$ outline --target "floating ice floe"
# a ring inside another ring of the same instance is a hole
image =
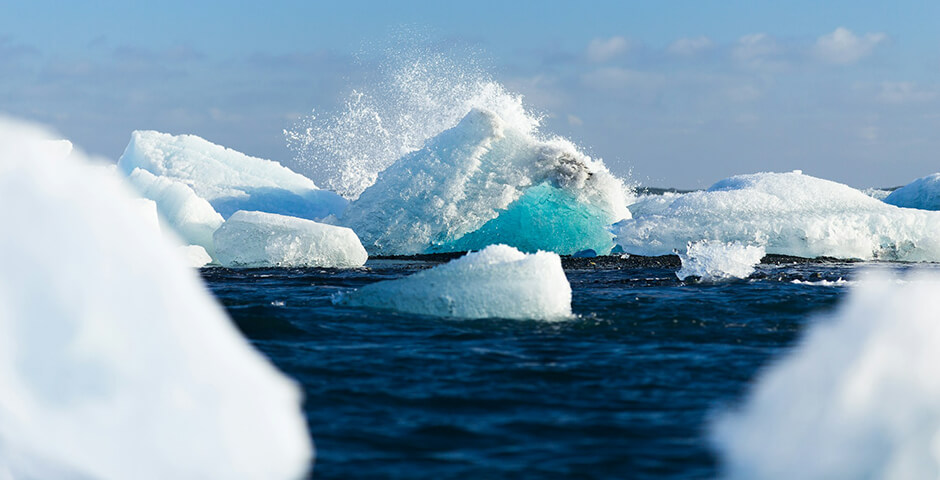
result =
[[[563,254],[589,249],[605,255],[614,245],[608,225],[630,216],[626,190],[622,182],[610,174],[601,162],[592,160],[563,139],[543,140],[536,137],[534,121],[523,115],[509,116],[528,120],[510,122],[491,110],[473,109],[454,127],[428,140],[423,148],[403,157],[379,174],[377,180],[350,205],[340,223],[354,229],[370,252],[378,254],[406,254],[474,250],[496,243],[504,243],[526,251],[548,250]]]
[[[848,186],[793,172],[789,173],[763,173],[737,176],[718,182],[706,191],[691,192],[678,197],[665,208],[615,224],[617,241],[625,252],[643,255],[662,255],[686,248],[687,243],[704,240],[762,246],[767,253],[808,257],[829,256],[841,258],[876,259],[908,261],[940,261],[940,213],[899,208],[874,199]]]
[[[212,263],[213,259],[203,247],[198,245],[187,245],[178,247],[178,250],[186,260],[191,267],[198,268],[203,267]]]
[[[201,246],[208,253],[214,252],[212,236],[215,230],[225,221],[206,200],[198,196],[191,188],[184,184],[166,177],[158,177],[145,170],[136,167],[127,178],[133,187],[146,198],[155,202],[160,215],[172,230],[176,232],[186,243]]]
[[[194,135],[172,135],[151,131],[135,131],[118,164],[118,169],[128,176],[138,168],[158,176],[182,183],[190,188],[200,197],[208,201],[215,210],[225,218],[240,210],[262,211],[315,220],[342,213],[348,202],[333,192],[318,189],[312,181],[273,161],[257,158],[214,144]]]
[[[832,318],[824,318],[810,328],[801,343],[759,378],[743,406],[721,416],[712,430],[726,479],[917,479],[940,478],[940,377],[936,371],[940,360],[940,306],[940,276],[921,272],[908,277],[908,282],[901,284],[884,277],[868,277],[853,286],[848,298]]]
[[[309,220],[261,212],[237,211],[214,234],[217,261],[224,267],[324,267],[342,268],[357,267],[365,265],[368,255],[354,232],[348,228],[319,223]]]
[[[313,453],[300,407],[300,391],[245,341],[173,245],[157,232],[154,207],[143,216],[130,189],[111,173],[88,165],[78,151],[65,158],[49,154],[42,141],[48,137],[37,128],[0,117],[0,221],[5,231],[0,237],[0,397],[0,478],[165,479],[169,478],[300,479],[309,467]]]
[[[706,281],[712,281],[747,277],[754,272],[755,267],[765,255],[764,248],[736,243],[725,244],[718,242],[702,241],[688,244],[685,252],[679,252],[681,263],[681,268],[676,274],[681,281],[694,276]]]
[[[366,307],[418,314],[463,318],[501,318],[555,320],[568,318],[571,314],[571,290],[557,254],[546,252],[526,254],[506,245],[492,245],[449,262],[404,278],[374,283],[338,298],[337,302],[345,305]]]
[[[924,177],[920,178],[892,192],[884,198],[884,202],[895,206],[927,210],[940,210],[940,173],[935,173]]]

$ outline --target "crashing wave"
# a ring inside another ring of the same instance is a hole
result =
[[[935,173],[924,177],[920,178],[892,192],[884,198],[884,202],[895,206],[927,210],[940,210],[940,173]]]
[[[665,208],[647,209],[651,212],[616,224],[617,242],[625,252],[643,255],[662,255],[683,249],[690,242],[709,240],[725,243],[735,242],[764,247],[767,253],[809,257],[828,256],[842,258],[875,259],[905,261],[940,261],[940,213],[899,208],[879,201],[845,185],[793,172],[789,173],[763,173],[737,176],[718,182],[707,190],[688,193],[678,197]]]
[[[478,250],[490,244],[503,243],[528,251],[547,250],[563,254],[589,249],[607,253],[614,245],[608,225],[630,216],[626,190],[622,182],[608,172],[605,166],[578,151],[573,144],[563,139],[541,140],[536,137],[532,122],[514,123],[489,110],[473,109],[454,127],[429,140],[423,148],[403,157],[381,173],[375,183],[364,191],[349,207],[339,222],[356,230],[368,251],[377,254],[409,254],[452,251]]]

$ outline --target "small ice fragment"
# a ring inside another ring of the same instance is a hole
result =
[[[736,278],[745,278],[753,272],[755,267],[766,254],[762,247],[744,245],[737,243],[726,244],[718,242],[701,241],[688,244],[685,253],[678,253],[682,264],[681,269],[675,273],[681,281],[691,277],[698,277],[707,281],[712,281]]]
[[[324,224],[304,219],[260,212],[237,211],[214,234],[217,261],[224,267],[321,267],[344,268],[363,266],[369,257],[355,233],[348,228]]]
[[[557,254],[546,252],[526,254],[506,245],[492,245],[444,264],[401,279],[378,282],[342,296],[335,301],[340,304],[392,310],[409,313],[462,318],[504,318],[554,320],[571,317],[571,290]]]

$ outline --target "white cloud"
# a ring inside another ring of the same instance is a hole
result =
[[[629,49],[630,45],[629,41],[620,36],[615,36],[608,39],[595,39],[591,41],[587,48],[587,58],[593,62],[603,62],[624,53]]]
[[[688,38],[680,38],[673,42],[667,49],[668,52],[672,54],[686,56],[691,56],[714,47],[712,40],[705,36],[698,36],[700,37]]]
[[[881,86],[876,98],[883,103],[897,104],[908,103],[919,103],[932,101],[938,97],[938,92],[934,90],[925,89],[918,86],[912,82],[883,82]]]
[[[849,64],[854,63],[870,54],[876,46],[886,40],[887,36],[883,33],[868,33],[863,36],[858,36],[846,28],[840,27],[835,29],[832,33],[821,36],[817,41],[814,48],[814,52],[819,59],[825,62],[835,64]]]
[[[582,126],[584,122],[583,121],[580,117],[570,114],[567,117],[568,124],[571,126]]]
[[[659,74],[614,67],[605,67],[587,73],[582,76],[582,80],[585,85],[592,88],[606,90],[639,89],[647,90],[657,88],[663,85],[663,77]]]
[[[741,64],[753,68],[780,68],[786,64],[779,58],[783,50],[773,38],[766,34],[762,33],[744,35],[736,43],[732,50],[732,57]]]

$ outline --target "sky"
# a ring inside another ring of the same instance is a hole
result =
[[[806,173],[860,187],[897,186],[940,169],[936,154],[940,149],[940,2],[793,1],[523,2],[361,2],[116,2],[0,1],[0,113],[48,124],[90,153],[117,160],[135,129],[153,129],[176,134],[190,133],[252,155],[290,163],[293,153],[287,148],[283,132],[308,113],[337,111],[352,91],[372,83],[405,31],[453,55],[452,61],[484,66],[492,77],[523,98],[527,107],[543,116],[543,131],[567,137],[616,173],[644,185],[700,189],[733,174],[801,169]]]

